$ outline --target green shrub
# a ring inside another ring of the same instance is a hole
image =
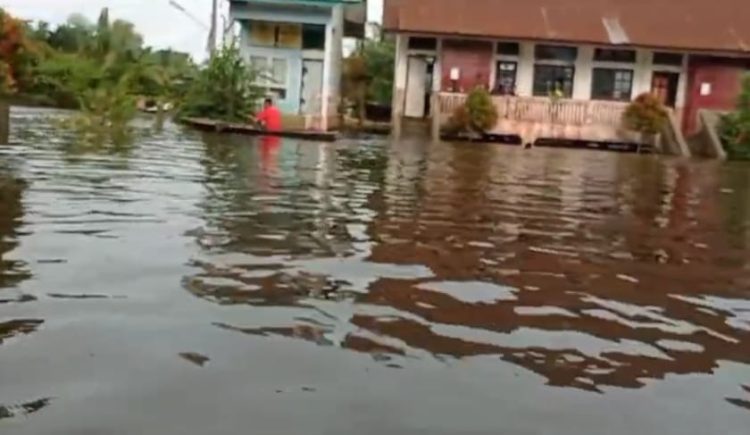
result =
[[[263,96],[263,90],[255,85],[258,73],[245,62],[236,46],[229,46],[222,49],[213,55],[206,65],[201,69],[191,85],[179,112],[180,117],[203,117],[233,122],[242,122],[247,120],[257,107],[259,101]]]
[[[498,119],[498,113],[491,96],[487,90],[481,87],[478,87],[470,92],[464,104],[456,109],[447,123],[447,129],[454,133],[459,133],[482,134],[493,129],[497,125]]]
[[[719,128],[722,142],[729,158],[736,159],[750,160],[750,75],[744,80],[743,89],[739,99],[736,111],[722,118],[722,120]]]
[[[640,95],[629,105],[624,114],[623,121],[627,128],[645,135],[655,135],[660,133],[663,129],[668,121],[668,111],[659,99],[650,93],[645,93]]]
[[[465,105],[469,121],[469,127],[473,132],[483,133],[492,129],[497,125],[498,119],[498,113],[490,94],[485,88],[477,87],[469,94]]]

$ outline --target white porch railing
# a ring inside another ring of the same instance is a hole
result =
[[[497,107],[500,120],[574,126],[583,126],[604,125],[614,128],[620,128],[623,115],[628,105],[627,103],[606,101],[590,101],[563,99],[555,101],[549,98],[541,97],[492,96],[493,101]],[[450,93],[440,93],[440,105],[441,119],[447,120],[459,106],[463,105],[467,97],[466,94]]]

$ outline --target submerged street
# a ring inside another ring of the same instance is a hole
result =
[[[531,149],[501,145],[435,144],[416,139],[365,138],[326,143],[203,135],[168,122],[160,129],[143,117],[133,147],[85,152],[70,145],[73,139],[56,126],[65,112],[13,108],[11,145],[0,147],[0,434],[93,434],[431,434],[660,434],[746,434],[750,423],[750,164],[573,150]]]

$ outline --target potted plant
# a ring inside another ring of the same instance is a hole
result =
[[[472,139],[481,138],[487,132],[491,130],[497,125],[498,119],[498,112],[490,94],[487,90],[481,87],[477,87],[470,92],[464,104],[458,107],[454,112],[448,122],[448,132],[459,135],[463,134]]]
[[[640,134],[640,143],[657,146],[660,135],[669,119],[667,109],[657,97],[650,93],[645,93],[638,96],[627,108],[623,117],[623,121],[626,128]]]

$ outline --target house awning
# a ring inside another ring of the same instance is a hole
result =
[[[482,37],[648,47],[678,50],[750,54],[750,0],[469,0],[385,0],[384,17],[384,30],[394,32],[420,33]]]

